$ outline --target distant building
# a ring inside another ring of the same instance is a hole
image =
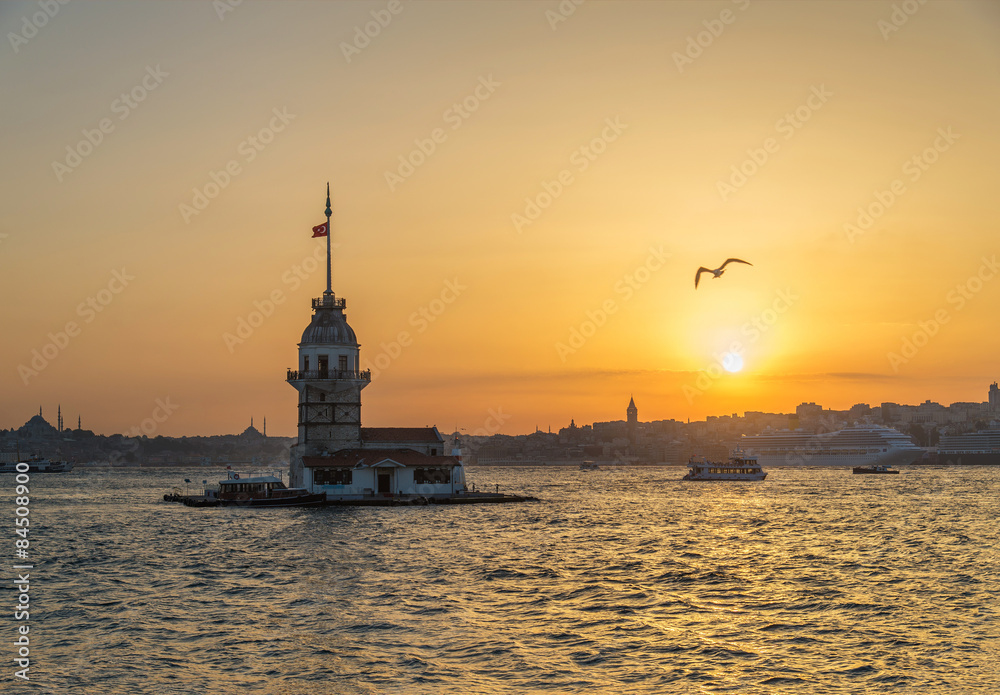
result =
[[[988,405],[990,417],[995,417],[1000,416],[1000,390],[996,381],[990,385],[988,396]]]
[[[796,415],[800,421],[813,420],[817,420],[821,417],[823,408],[813,402],[803,403],[796,407]]]
[[[882,422],[885,424],[890,424],[898,421],[900,414],[900,408],[899,404],[888,402],[884,402],[880,405],[882,416]]]
[[[626,428],[629,445],[633,449],[636,445],[636,433],[638,422],[638,411],[634,402],[634,398],[630,397],[630,402],[627,408],[627,423]]]
[[[848,419],[853,422],[865,420],[864,419],[871,416],[872,412],[872,408],[868,404],[860,403],[852,406],[848,412]]]
[[[948,413],[946,408],[940,404],[926,399],[925,402],[917,406],[916,415],[913,419],[913,422],[924,424],[935,424],[942,425],[948,423]]]
[[[264,439],[265,435],[255,428],[253,424],[253,418],[251,418],[251,423],[239,436],[245,439],[252,440],[257,440]]]
[[[24,439],[41,439],[53,437],[59,434],[58,430],[45,420],[40,406],[38,415],[32,416],[22,427],[18,429],[18,436]]]

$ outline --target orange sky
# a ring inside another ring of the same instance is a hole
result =
[[[739,2],[586,2],[564,17],[568,2],[344,3],[245,2],[223,13],[224,3],[70,3],[42,21],[37,2],[0,4],[3,168],[0,172],[0,286],[4,291],[0,353],[0,427],[19,426],[42,405],[50,422],[60,402],[67,420],[104,433],[123,432],[150,416],[162,398],[177,406],[156,432],[165,435],[231,433],[266,415],[269,434],[294,434],[296,392],[283,381],[325,276],[311,261],[328,180],[334,196],[334,287],[362,344],[362,359],[384,367],[362,396],[364,425],[431,425],[517,433],[622,417],[631,394],[643,420],[791,409],[804,400],[844,409],[857,402],[982,401],[999,370],[996,166],[1000,152],[1000,8],[989,2]],[[753,262],[693,288],[694,271],[732,256]],[[741,372],[724,372],[717,363],[734,350],[744,362]],[[225,338],[250,318],[259,324],[239,344]]]

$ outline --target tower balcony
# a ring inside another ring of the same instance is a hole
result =
[[[346,300],[342,298],[336,298],[334,294],[325,295],[325,294],[321,297],[312,299],[312,306],[313,310],[322,308],[345,309],[346,307]]]
[[[286,381],[290,382],[302,380],[327,380],[362,381],[371,382],[371,370],[342,370],[338,369],[316,370],[298,370],[288,369],[287,374]]]

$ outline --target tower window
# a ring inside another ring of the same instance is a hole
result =
[[[328,356],[324,355],[320,355],[318,358],[318,369],[320,373],[320,377],[324,378],[329,368],[329,360]]]
[[[348,359],[346,355],[340,355],[339,358],[338,369],[345,372],[348,368]]]
[[[309,365],[310,361],[308,355],[307,355],[303,357],[303,371],[309,371]]]
[[[319,485],[350,485],[352,482],[352,470],[348,468],[346,469],[315,469],[313,472],[313,483]]]

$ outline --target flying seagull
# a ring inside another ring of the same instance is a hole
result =
[[[742,263],[753,266],[752,264],[743,260],[735,258],[729,258],[718,268],[713,270],[701,266],[696,273],[695,282],[695,286],[697,290],[700,276],[703,272],[713,273],[713,279],[719,278],[724,272],[725,266],[732,262]]]

